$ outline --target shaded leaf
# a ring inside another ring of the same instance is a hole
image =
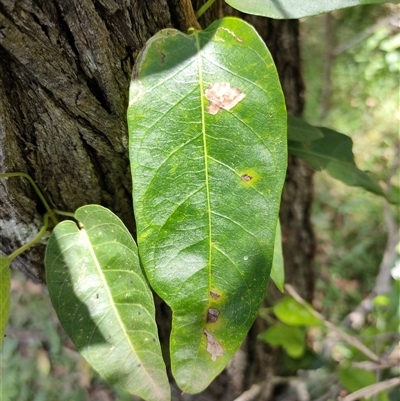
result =
[[[395,203],[399,200],[385,193],[377,181],[372,176],[357,168],[352,150],[353,144],[351,138],[345,135],[324,127],[319,127],[320,132],[323,134],[323,138],[304,143],[293,141],[289,141],[289,152],[294,155],[306,161],[317,171],[325,170],[330,175],[348,185],[361,187],[370,192],[387,198],[389,202]]]
[[[51,300],[63,327],[78,349],[87,360],[107,381],[149,401],[169,400],[169,386],[161,353],[155,321],[155,309],[152,295],[139,264],[136,245],[131,236],[118,217],[105,208],[95,205],[89,205],[80,208],[74,213],[79,225],[71,221],[65,221],[57,225],[51,234],[45,255],[46,277]]]
[[[285,278],[284,263],[283,255],[282,250],[282,243],[281,226],[279,220],[278,221],[276,229],[275,241],[273,262],[271,272],[271,278],[274,282],[278,289],[282,292],[284,291]]]
[[[304,354],[306,342],[306,333],[304,329],[297,327],[289,326],[279,323],[272,326],[258,336],[258,338],[268,343],[273,346],[282,346],[289,356],[293,358],[299,358]]]
[[[318,326],[322,325],[322,322],[314,316],[303,306],[291,297],[283,297],[273,308],[275,315],[284,323],[288,325],[299,326]]]
[[[5,335],[10,309],[10,298],[11,276],[10,269],[11,259],[5,256],[0,255],[0,347],[2,343]]]
[[[248,1],[238,0],[225,0],[229,5],[238,10],[250,14],[258,15],[278,19],[295,19],[329,12],[335,10],[365,4],[382,4],[388,2],[398,4],[398,0],[389,1],[383,0],[297,0],[252,0]]]
[[[275,231],[282,187],[287,163],[286,112],[281,88],[273,61],[263,41],[249,24],[236,18],[227,18],[215,22],[205,30],[186,35],[174,29],[163,30],[150,39],[137,61],[130,89],[128,116],[134,204],[141,260],[151,285],[173,310],[173,326],[170,341],[171,363],[174,376],[183,391],[192,393],[201,391],[221,372],[240,345],[255,318],[266,289],[272,263]],[[216,321],[209,321],[211,308],[220,313]]]
[[[340,365],[338,369],[338,376],[339,380],[344,387],[350,392],[354,392],[360,389],[368,386],[372,384],[376,383],[376,378],[373,372],[351,366],[349,363],[344,365]]]
[[[299,118],[293,116],[288,113],[288,140],[290,141],[303,142],[307,142],[323,138],[323,135],[319,128],[312,125]]]

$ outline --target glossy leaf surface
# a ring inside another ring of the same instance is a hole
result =
[[[10,294],[11,278],[10,269],[11,259],[0,254],[0,347],[3,341],[8,321],[10,309]]]
[[[161,353],[155,321],[155,310],[152,295],[139,264],[136,245],[131,236],[118,217],[105,208],[95,205],[88,205],[78,209],[75,214],[80,226],[72,221],[65,221],[57,225],[51,235],[45,254],[46,277],[51,300],[63,327],[78,349],[87,360],[107,381],[149,401],[169,400],[169,386]]]
[[[258,15],[278,19],[295,19],[329,12],[340,9],[365,4],[382,4],[388,2],[398,4],[398,0],[391,1],[381,0],[245,0],[226,0],[227,3],[238,10],[250,14]]]
[[[149,41],[138,59],[131,84],[128,114],[134,207],[137,224],[140,257],[151,285],[173,310],[173,325],[170,342],[172,372],[183,392],[193,393],[203,390],[226,365],[243,340],[256,315],[264,295],[271,268],[280,197],[287,164],[286,112],[280,83],[270,54],[262,40],[250,25],[236,18],[227,18],[215,22],[203,31],[195,31],[188,35],[172,29],[163,30]]]
[[[395,203],[399,200],[390,194],[386,194],[377,181],[372,176],[361,170],[356,166],[352,149],[353,144],[351,138],[345,135],[330,129],[323,127],[318,127],[319,131],[323,134],[323,138],[307,142],[289,141],[288,145],[290,153],[306,161],[317,171],[325,170],[328,174],[337,179],[350,186],[359,186],[370,192],[387,198],[390,202]]]

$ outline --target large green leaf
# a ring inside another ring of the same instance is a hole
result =
[[[93,367],[108,381],[149,401],[169,400],[169,386],[161,353],[155,321],[155,309],[151,292],[139,265],[136,245],[131,236],[120,220],[107,209],[96,205],[88,205],[78,209],[75,214],[80,226],[71,221],[65,221],[57,225],[51,235],[45,254],[46,277],[51,300],[63,327],[78,349]]]
[[[214,22],[208,29],[186,35],[174,29],[163,30],[148,41],[137,62],[130,89],[130,102],[128,112],[134,207],[137,224],[140,257],[151,285],[173,310],[173,326],[170,341],[171,363],[174,376],[183,391],[193,393],[203,390],[225,366],[242,342],[255,317],[264,296],[273,258],[274,239],[281,193],[287,161],[286,115],[283,95],[273,60],[263,41],[249,24],[236,18],[228,18]]]
[[[278,19],[294,19],[325,13],[339,9],[366,4],[382,4],[388,2],[398,4],[399,0],[386,1],[388,0],[245,0],[226,0],[227,3],[238,10],[250,14],[258,15]]]
[[[309,142],[301,142],[290,140],[288,147],[290,153],[306,161],[317,171],[325,170],[328,174],[337,179],[350,186],[359,186],[375,194],[386,197],[391,203],[397,203],[395,197],[385,193],[380,185],[372,176],[357,168],[352,150],[353,144],[351,138],[345,135],[324,127],[318,127],[319,131],[323,134],[323,137]]]
[[[10,309],[10,296],[11,276],[9,267],[11,263],[11,259],[5,256],[0,255],[0,347],[4,338],[9,315]]]

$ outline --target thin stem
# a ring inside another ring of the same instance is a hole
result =
[[[68,212],[56,209],[54,209],[53,212],[59,215],[70,217],[74,219],[75,219],[75,214],[72,212]]]
[[[0,174],[0,178],[17,177],[23,177],[27,179],[30,183],[34,189],[36,193],[45,207],[49,216],[51,219],[54,225],[58,225],[58,221],[57,219],[45,198],[37,185],[34,181],[28,174],[21,172],[17,172],[13,173],[2,173]]]
[[[336,333],[340,337],[351,345],[356,348],[369,358],[374,361],[379,363],[381,359],[355,337],[349,335],[339,328],[330,322],[325,319],[324,316],[308,305],[306,301],[299,295],[291,285],[287,284],[286,283],[285,288],[290,295],[306,309],[314,316],[323,322],[328,329]]]
[[[43,225],[41,229],[35,237],[30,241],[15,251],[10,255],[7,257],[11,260],[12,260],[40,241],[40,240],[46,232],[47,230],[48,225],[48,221],[50,214],[48,211],[44,216],[43,219]]]
[[[195,14],[196,18],[198,19],[212,6],[215,1],[216,0],[208,0]]]

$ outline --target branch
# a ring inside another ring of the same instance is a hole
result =
[[[399,242],[399,227],[388,203],[385,200],[384,207],[384,218],[388,235],[388,237],[384,253],[379,267],[379,271],[376,277],[374,286],[370,294],[350,313],[346,316],[342,323],[346,327],[359,328],[363,325],[367,315],[369,313],[374,309],[373,301],[376,296],[386,294],[390,292],[391,274],[391,269],[396,256],[396,247]],[[391,185],[390,183],[392,178],[395,174],[400,164],[400,152],[398,145],[394,162],[389,172],[388,178],[386,180],[387,188],[389,193]]]
[[[370,359],[376,362],[380,362],[380,358],[375,354],[356,338],[349,335],[339,328],[330,322],[325,319],[323,315],[322,315],[309,305],[295,290],[291,285],[287,284],[285,287],[286,291],[309,312],[324,323],[326,327],[348,343],[356,348]]]
[[[378,393],[382,391],[387,390],[393,387],[400,385],[400,377],[396,377],[391,379],[377,383],[363,388],[344,397],[339,399],[342,401],[354,401],[358,400],[363,397],[365,398],[369,398]]]
[[[365,30],[342,44],[337,46],[333,51],[333,56],[337,56],[365,39],[372,34],[377,30],[382,27],[386,25],[393,25],[398,26],[398,20],[400,16],[400,12],[390,16],[382,19],[375,24],[369,27]]]

